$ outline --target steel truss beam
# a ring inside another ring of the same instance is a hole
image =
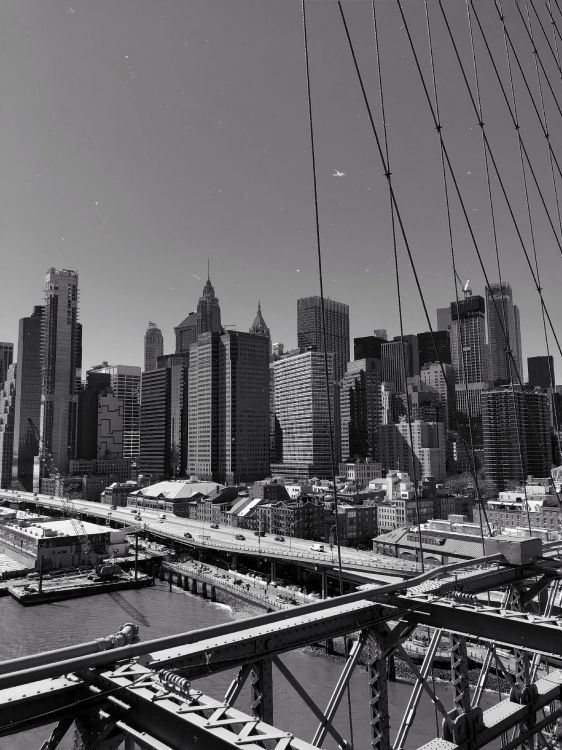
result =
[[[388,687],[387,660],[376,631],[371,628],[368,632],[368,655],[367,668],[369,687],[370,726],[370,745],[373,750],[390,750],[390,723],[388,699]]]
[[[116,726],[134,737],[142,735],[145,739],[144,747],[157,748],[165,747],[176,748],[193,746],[201,750],[222,750],[228,748],[247,748],[253,750],[266,745],[274,750],[313,750],[313,746],[295,737],[289,732],[285,732],[193,689],[189,698],[162,687],[154,672],[136,663],[127,663],[113,671],[107,670],[101,672],[92,670],[83,678],[101,695],[105,695],[108,710],[116,721]]]

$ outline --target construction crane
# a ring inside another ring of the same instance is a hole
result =
[[[468,279],[463,283],[463,282],[457,271],[455,269],[455,274],[457,279],[462,287],[463,292],[465,300],[470,296],[472,295],[472,290],[469,285],[470,280]]]
[[[28,417],[29,424],[39,447],[39,455],[43,462],[51,478],[55,478],[55,494],[61,501],[64,515],[70,520],[74,531],[79,540],[83,552],[85,556],[89,561],[94,569],[96,566],[96,557],[83,523],[78,514],[78,512],[70,496],[65,490],[60,472],[52,456],[42,443],[38,429],[32,420]]]

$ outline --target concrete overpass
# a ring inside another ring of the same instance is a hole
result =
[[[211,549],[235,555],[292,563],[312,570],[332,572],[337,571],[337,548],[324,544],[325,553],[313,549],[314,541],[295,537],[285,538],[284,542],[276,541],[272,534],[260,537],[248,530],[225,525],[215,529],[205,522],[168,515],[165,521],[159,521],[159,511],[142,510],[141,521],[137,520],[130,508],[122,507],[112,510],[110,505],[82,500],[73,500],[74,507],[80,515],[104,523],[114,523],[135,526],[171,543],[180,543],[195,549]],[[417,573],[416,563],[370,552],[360,551],[347,547],[341,547],[341,561],[347,577],[356,581],[374,581],[380,578],[381,583],[398,578],[409,578]],[[18,491],[0,490],[0,500],[4,499],[12,503],[17,502],[50,512],[65,513],[61,499],[52,496]],[[237,534],[245,538],[236,540]],[[191,538],[184,536],[190,534]]]

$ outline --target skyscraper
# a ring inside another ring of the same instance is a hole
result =
[[[249,330],[250,334],[264,336],[268,339],[269,345],[269,349],[271,352],[271,337],[270,330],[264,320],[261,309],[261,303],[262,302],[258,301],[258,306],[256,315],[254,320]]]
[[[303,479],[315,476],[322,477],[330,477],[332,470],[330,445],[329,406],[333,414],[333,388],[327,389],[324,356],[322,352],[309,350],[288,355],[274,363],[275,381],[275,414],[279,424],[282,446],[282,463],[272,465],[272,473]],[[329,380],[333,365],[333,355],[329,353]]]
[[[555,383],[553,357],[551,356],[539,356],[527,358],[528,374],[528,382],[530,386],[545,388],[552,388]]]
[[[269,340],[266,336],[226,330],[222,335],[217,332],[206,332],[190,347],[188,425],[188,472],[202,478],[234,483],[263,479],[269,472]]]
[[[334,379],[338,383],[343,376],[350,358],[349,309],[347,304],[328,299],[324,299],[326,346],[327,352],[333,354],[334,370]],[[297,299],[297,325],[298,347],[302,349],[314,346],[318,352],[324,352],[324,338],[322,328],[322,315],[321,298],[316,296]]]
[[[381,421],[381,387],[380,360],[371,358],[353,361],[349,363],[345,374],[340,384],[341,453],[343,460],[364,459],[379,460],[378,432]]]
[[[14,422],[16,385],[16,364],[9,364],[4,382],[0,384],[0,488],[8,489],[11,484],[13,454]]]
[[[537,477],[550,477],[552,455],[549,394],[537,391],[523,391],[520,386],[500,386],[482,393],[482,423],[486,476],[497,483],[499,491],[505,488],[505,481],[512,480],[520,482],[530,475]]]
[[[137,461],[140,451],[140,402],[141,368],[136,366],[120,365],[110,365],[106,362],[92,369],[92,372],[109,374],[111,379],[110,384],[114,396],[122,402],[123,406],[123,458]]]
[[[157,366],[157,358],[163,354],[163,337],[161,331],[154,322],[149,321],[147,330],[144,339],[144,371],[147,372],[153,371]]]
[[[111,377],[109,373],[104,373],[93,370],[86,372],[86,382],[79,394],[78,403],[78,433],[76,457],[80,459],[89,460],[97,458],[99,396],[103,393],[111,392]]]
[[[389,382],[393,384],[397,392],[402,393],[406,391],[406,380],[413,375],[410,363],[410,350],[408,342],[396,339],[392,341],[383,343],[381,347],[381,375],[383,382]]]
[[[381,426],[380,449],[381,453],[380,459],[384,471],[406,471],[412,480],[418,481],[431,477],[440,482],[445,476],[445,461],[446,455],[445,432],[443,424],[439,422],[427,422],[419,420],[413,421],[410,426],[406,419],[396,423]],[[409,440],[411,431],[412,442]]]
[[[371,359],[381,359],[381,347],[386,342],[386,338],[382,338],[374,335],[375,336],[369,336],[354,338],[354,360]]]
[[[518,309],[513,303],[512,290],[510,284],[506,282],[492,284],[486,290],[486,301],[490,358],[490,381],[500,383],[509,383],[512,379],[516,384],[518,380],[511,361],[507,354],[508,342],[519,375],[523,380],[521,347]],[[507,343],[503,330],[509,339]]]
[[[47,272],[45,287],[45,305],[42,330],[42,385],[40,431],[43,444],[51,453],[60,472],[66,473],[69,459],[75,457],[77,434],[77,411],[78,403],[77,384],[80,380],[79,364],[81,359],[78,317],[78,275],[76,271],[51,269]]]
[[[451,327],[450,331],[451,345],[451,357],[456,383],[463,383],[466,378],[466,383],[487,383],[489,379],[489,351],[486,343],[485,320],[485,305],[483,297],[476,295],[467,297],[463,300],[451,303]]]
[[[422,366],[420,373],[421,381],[428,387],[435,391],[439,396],[441,403],[441,407],[444,418],[445,429],[452,428],[453,424],[452,418],[454,409],[456,408],[455,399],[454,378],[453,369],[451,364],[444,363],[442,367],[439,363],[431,362]]]
[[[444,308],[437,308],[437,330],[442,331],[449,331],[451,324],[451,307],[446,307]]]
[[[209,275],[205,284],[202,295],[199,300],[197,308],[196,334],[198,339],[203,334],[209,332],[218,332],[222,331],[221,316],[221,312],[218,298],[216,296]]]
[[[420,373],[424,365],[433,362],[451,363],[451,358],[450,335],[448,330],[439,330],[431,332],[423,332],[417,334],[418,346],[418,358]]]
[[[172,461],[170,439],[170,428],[171,412],[170,407],[171,385],[171,370],[167,368],[158,368],[142,374],[141,387],[140,428],[140,454],[138,462],[139,472],[145,475],[149,475],[153,483],[169,478],[172,474]]]
[[[31,316],[20,319],[18,341],[18,365],[16,375],[16,397],[14,421],[14,439],[12,473],[12,488],[33,491],[34,457],[38,455],[39,448],[36,437],[29,423],[29,418],[37,428],[40,424],[41,402],[41,351],[42,319],[44,310],[43,306],[35,306]]]
[[[13,353],[14,347],[13,343],[7,342],[0,342],[0,384],[6,380],[9,366],[13,363]]]
[[[158,358],[158,368],[164,367],[170,369],[171,373],[170,382],[170,447],[173,476],[180,476],[185,473],[187,466],[187,438],[188,416],[188,383],[189,351],[185,352],[167,355]]]

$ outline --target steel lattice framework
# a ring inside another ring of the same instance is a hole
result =
[[[328,735],[342,747],[350,746],[332,722],[362,653],[366,658],[367,671],[365,700],[369,707],[370,745],[374,750],[403,750],[423,692],[427,693],[441,716],[441,735],[424,746],[429,750],[448,750],[483,747],[501,738],[503,748],[553,746],[556,723],[562,715],[562,670],[552,669],[553,662],[562,660],[562,623],[558,595],[562,561],[534,539],[489,539],[487,556],[471,562],[437,568],[411,580],[376,588],[372,586],[342,597],[147,642],[139,642],[136,630],[129,625],[114,637],[0,663],[0,736],[7,736],[35,726],[59,722],[42,749],[54,749],[74,721],[76,748],[112,748],[127,737],[127,747],[156,748],[234,748],[294,750],[323,746]],[[282,654],[305,645],[343,635],[351,636],[354,641],[326,708],[319,707],[279,658]],[[319,721],[310,743],[274,726],[273,672],[280,672]],[[407,662],[416,680],[395,739],[391,744],[387,684],[392,656]],[[437,695],[429,673],[440,639],[448,632],[450,636],[452,704],[447,707]],[[239,671],[223,698],[206,696],[192,684],[199,677],[234,668]],[[485,710],[479,705],[488,677],[496,666],[511,687],[508,697]],[[434,629],[421,666],[414,664],[403,645],[419,624]],[[467,643],[476,641],[486,647],[477,684],[469,685]],[[249,681],[251,693],[251,715],[239,710],[234,704]],[[497,606],[488,602],[493,591],[504,593]]]

